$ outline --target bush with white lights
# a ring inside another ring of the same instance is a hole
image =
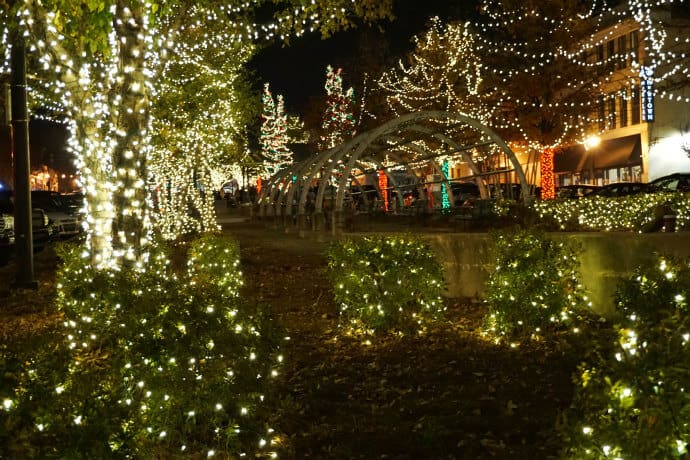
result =
[[[581,366],[577,381],[578,385],[572,409],[565,419],[571,421],[564,429],[566,444],[565,457],[577,459],[628,459],[633,460],[687,458],[690,439],[690,316],[688,312],[688,299],[690,295],[690,261],[661,257],[655,266],[639,268],[634,275],[621,284],[616,295],[619,318],[614,342],[603,347]]]
[[[428,244],[417,237],[409,235],[368,236],[340,241],[332,245],[328,252],[329,276],[333,283],[335,300],[340,309],[341,324],[349,333],[371,333],[377,331],[394,331],[404,333],[421,332],[429,321],[442,317],[446,308],[441,295],[444,285],[442,267]]]
[[[536,200],[531,205],[541,219],[551,219],[557,229],[564,230],[632,231],[637,232],[656,231],[661,229],[661,220],[664,214],[672,214],[676,216],[676,229],[686,229],[690,224],[690,193],[670,192],[658,192],[647,194],[639,194],[621,197],[588,197],[580,199],[550,200]]]
[[[45,372],[51,371],[49,358],[26,373],[27,378],[12,395],[6,396],[8,412],[31,403],[31,390],[41,388],[50,393],[50,404],[34,411],[34,432],[27,434],[34,446],[46,446],[45,450],[34,454],[40,457],[80,458],[156,458],[237,457],[244,453],[269,457],[273,451],[271,431],[259,415],[269,380],[277,374],[282,358],[278,353],[278,333],[260,311],[242,303],[237,292],[242,282],[237,244],[215,236],[206,236],[189,245],[186,268],[172,270],[168,256],[161,251],[152,256],[145,271],[122,270],[93,270],[77,250],[63,254],[65,262],[58,275],[58,306],[64,315],[65,343],[58,347],[57,359],[67,360],[67,369],[52,376],[52,388],[47,388]],[[10,457],[27,453],[9,452]]]
[[[496,267],[487,280],[485,298],[488,308],[485,320],[485,331],[498,340],[518,341],[541,336],[545,333],[571,325],[581,315],[586,312],[589,304],[583,287],[580,283],[578,249],[565,243],[554,241],[542,233],[526,230],[510,230],[493,233]]]

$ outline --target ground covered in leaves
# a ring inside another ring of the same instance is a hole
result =
[[[369,340],[344,336],[338,327],[337,311],[325,272],[324,249],[328,243],[278,233],[267,239],[263,233],[237,228],[230,232],[241,242],[242,265],[246,280],[245,295],[280,319],[290,338],[286,350],[287,365],[278,392],[283,398],[273,424],[285,436],[286,458],[370,459],[413,459],[556,458],[560,450],[556,425],[572,397],[571,375],[577,363],[564,343],[532,343],[515,348],[495,345],[481,335],[481,326],[485,308],[467,302],[449,301],[449,318],[422,336],[401,338],[390,336],[377,337]]]
[[[245,299],[274,316],[290,338],[284,347],[286,365],[272,396],[270,422],[281,436],[280,459],[494,459],[557,458],[559,453],[558,424],[573,395],[571,376],[577,364],[575,356],[563,343],[530,343],[516,348],[495,345],[480,335],[484,307],[450,299],[448,317],[424,335],[412,337],[381,336],[369,340],[344,336],[338,326],[337,311],[326,275],[324,251],[328,242],[283,233],[259,223],[235,223],[224,226],[226,236],[240,240]],[[0,338],[4,341],[23,335],[40,334],[54,327],[60,317],[53,310],[55,256],[50,248],[36,256],[36,277],[40,285],[36,291],[8,289],[14,274],[13,264],[0,268]]]

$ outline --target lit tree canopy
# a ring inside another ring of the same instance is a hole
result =
[[[384,73],[377,81],[378,88],[384,92],[390,110],[397,116],[419,110],[442,110],[459,112],[486,121],[489,117],[488,110],[479,98],[480,87],[482,80],[482,67],[481,58],[475,49],[476,37],[467,24],[458,23],[444,24],[437,16],[430,21],[429,29],[422,35],[414,38],[415,50],[407,57],[407,63],[399,61],[398,66]]]
[[[182,37],[176,51],[176,58],[166,61],[160,77],[154,82],[155,102],[152,108],[152,149],[149,160],[151,182],[155,187],[154,197],[155,211],[154,228],[169,239],[186,233],[216,230],[213,193],[230,177],[225,165],[242,162],[246,152],[246,127],[256,115],[256,105],[244,66],[255,48],[250,44],[237,43],[222,47],[223,30],[218,22],[202,28],[190,26],[181,32]],[[216,27],[215,36],[211,36],[212,27]]]

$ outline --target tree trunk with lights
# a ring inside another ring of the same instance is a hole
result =
[[[115,25],[120,44],[120,84],[117,96],[121,101],[116,123],[118,139],[113,152],[113,173],[115,181],[113,194],[114,216],[112,227],[114,256],[118,258],[123,257],[127,264],[140,259],[148,238],[145,222],[147,218],[147,198],[146,179],[148,175],[146,163],[146,149],[148,145],[147,132],[149,121],[148,81],[145,75],[145,39],[147,32],[144,28],[144,9],[140,6],[129,10],[118,2],[116,18],[122,18],[122,22]]]
[[[551,199],[555,198],[554,164],[554,148],[546,147],[541,150],[540,158],[541,180],[541,199]]]

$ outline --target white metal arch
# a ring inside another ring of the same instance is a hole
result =
[[[330,202],[332,215],[343,211],[343,204],[348,185],[353,179],[353,172],[362,160],[375,163],[381,167],[380,156],[385,153],[391,158],[400,159],[395,153],[396,147],[405,146],[422,154],[428,153],[413,140],[433,140],[443,143],[460,155],[470,168],[483,196],[488,193],[479,175],[480,171],[469,152],[492,145],[502,152],[512,165],[512,171],[519,183],[524,201],[530,200],[529,187],[522,166],[514,153],[497,133],[479,121],[464,114],[441,111],[422,111],[402,115],[358,136],[302,162],[290,166],[270,178],[260,197],[260,215],[265,215],[266,209],[272,209],[274,215],[278,215],[283,208],[285,214],[307,214],[307,200],[311,183],[318,183],[311,213],[322,216],[326,187],[334,175],[338,175],[335,199]],[[478,135],[480,142],[466,145],[463,141],[454,138],[454,130],[459,127],[469,128]],[[450,178],[441,174],[448,189]],[[436,173],[442,169],[435,164]]]

